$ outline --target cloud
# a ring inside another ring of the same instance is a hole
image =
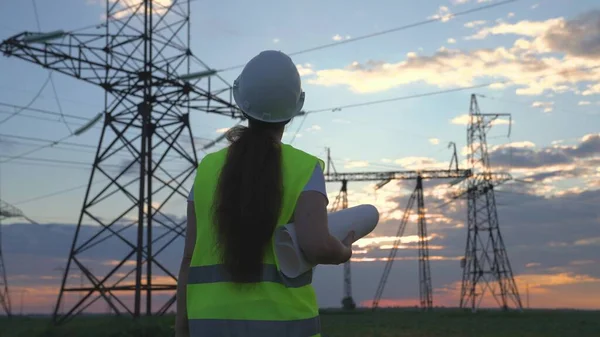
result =
[[[543,112],[551,112],[553,109],[554,102],[544,102],[536,101],[532,103],[531,107],[534,107],[543,109]]]
[[[447,41],[447,43],[451,44],[455,44],[456,42],[457,41],[453,38],[448,38]]]
[[[453,124],[460,125],[467,125],[471,122],[470,121],[471,118],[469,114],[463,114],[453,118],[450,122]],[[497,118],[499,119],[495,119],[492,123],[492,125],[506,125],[510,124],[508,119]]]
[[[514,17],[515,15],[515,13],[511,12],[510,11],[507,15],[508,18]]]
[[[575,260],[568,263],[571,265],[585,265],[594,264],[597,262],[593,260]]]
[[[464,24],[464,27],[469,28],[474,28],[478,26],[484,25],[487,21],[483,20],[474,20],[476,21],[471,21]]]
[[[594,10],[582,14],[574,19],[564,22],[559,25],[555,25],[546,31],[542,38],[551,50],[556,50],[565,52],[571,55],[594,58],[600,58],[600,10]]]
[[[300,64],[296,65],[297,68],[300,76],[305,76],[314,74],[314,72],[312,68],[312,65],[308,63],[304,63],[306,64]]]
[[[582,94],[583,96],[587,96],[591,95],[600,94],[600,83],[593,85],[588,85],[586,90],[582,92]]]
[[[319,70],[315,72],[315,76],[308,79],[308,83],[328,87],[343,85],[356,93],[371,93],[385,91],[399,86],[422,82],[442,88],[473,86],[478,79],[492,79],[509,82],[494,87],[500,89],[510,86],[516,86],[515,92],[519,95],[540,95],[546,92],[563,92],[576,90],[576,84],[587,81],[597,81],[600,74],[600,68],[582,70],[578,68],[589,68],[600,64],[580,58],[548,56],[543,58],[537,58],[531,52],[530,41],[518,40],[512,48],[480,49],[467,52],[453,49],[443,49],[430,56],[419,56],[414,53],[408,55],[405,60],[394,63],[372,60],[361,63],[356,61],[343,68]],[[590,89],[584,94],[591,94],[595,89]]]
[[[394,160],[393,163],[399,165],[407,170],[430,169],[436,169],[447,168],[448,163],[444,162],[439,162],[434,158],[414,156],[405,157],[398,159]]]
[[[524,20],[514,24],[506,23],[501,23],[495,26],[482,28],[475,34],[466,39],[483,39],[491,35],[501,35],[514,34],[516,35],[533,37],[540,36],[553,27],[564,23],[564,19],[560,18],[556,18],[552,19],[549,19],[545,21],[534,21]]]
[[[543,21],[524,20],[516,23],[500,23],[493,26],[479,29],[470,39],[481,39],[491,35],[515,35],[516,39],[511,47],[488,48],[465,51],[454,49],[442,48],[429,57],[410,52],[403,61],[387,62],[379,60],[356,61],[345,67],[315,71],[314,76],[309,79],[308,83],[324,86],[346,85],[352,91],[358,93],[367,93],[380,92],[404,85],[422,82],[442,88],[473,86],[478,79],[494,79],[503,82],[493,86],[497,89],[503,89],[511,86],[516,87],[515,93],[519,95],[540,95],[546,93],[580,92],[578,85],[584,84],[588,87],[582,91],[580,95],[591,95],[600,93],[600,68],[600,44],[594,41],[600,41],[600,10],[585,12],[574,19],[554,18]],[[481,20],[470,22],[464,25],[474,28],[485,23]],[[441,12],[447,13],[447,7],[442,6]],[[545,106],[543,110],[550,111],[550,107]]]
[[[447,6],[440,6],[438,9],[437,13],[431,16],[427,17],[429,19],[438,19],[442,22],[446,22],[450,20],[453,16],[453,15],[450,10]]]
[[[337,34],[332,37],[332,40],[337,41],[341,41],[345,39],[347,40],[351,38],[351,36],[347,35],[346,36],[342,36],[338,34]]]
[[[133,14],[138,15],[144,15],[144,6],[139,2],[135,0],[108,0],[112,3],[120,3],[113,11],[114,15],[112,17],[116,19],[120,19],[128,16]],[[162,15],[166,13],[169,8],[173,3],[173,0],[154,0],[152,8],[153,12],[158,15]],[[87,2],[90,3],[95,3],[93,2]]]
[[[539,51],[546,52],[553,51],[558,52],[562,52],[568,55],[573,56],[595,59],[600,58],[600,10],[592,10],[581,14],[573,19],[569,20],[562,18],[555,18],[544,21],[531,21],[525,20],[514,24],[502,23],[493,27],[487,27],[482,29],[468,39],[483,39],[490,35],[504,35],[511,34],[536,38],[531,42]]]
[[[468,3],[471,0],[451,0],[451,3],[454,5],[460,5]]]
[[[434,145],[438,145],[439,143],[439,139],[437,138],[431,138],[430,137],[429,142]]]
[[[502,171],[510,170],[514,177],[520,177],[533,184],[519,185],[520,193],[529,193],[548,197],[562,195],[560,196],[576,195],[586,191],[600,188],[600,172],[597,168],[600,163],[600,134],[590,134],[583,137],[574,145],[563,145],[559,143],[540,148],[532,146],[520,146],[509,144],[491,147],[489,151],[490,164],[497,170]]]
[[[540,263],[532,262],[533,263],[528,263],[524,266],[527,268],[539,267],[541,265]]]
[[[578,240],[575,242],[573,243],[578,246],[596,245],[600,245],[600,237],[591,237],[593,238],[589,238]]]
[[[578,104],[580,106],[589,105],[592,103],[589,101],[579,101]]]
[[[279,38],[275,38],[271,41],[275,44],[276,44],[280,42],[280,39]]]
[[[305,130],[308,132],[315,132],[320,131],[322,130],[321,126],[315,124]]]
[[[367,167],[369,166],[369,162],[367,161],[347,161],[344,163],[344,167],[345,169],[360,168]]]

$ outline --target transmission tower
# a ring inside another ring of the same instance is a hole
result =
[[[476,97],[473,93],[470,104],[470,121],[467,129],[468,157],[468,162],[475,174],[467,180],[467,188],[453,198],[458,198],[466,195],[468,206],[468,231],[465,254],[461,264],[463,271],[461,290],[460,308],[470,307],[473,312],[478,309],[488,289],[499,306],[506,311],[510,305],[522,311],[522,305],[517,286],[515,282],[503,239],[500,231],[494,191],[494,187],[511,179],[509,174],[491,172],[487,146],[486,133],[492,126],[494,121],[500,117],[510,117],[510,114],[481,114]]]
[[[347,205],[347,183],[351,181],[364,182],[377,180],[376,189],[381,188],[393,180],[417,180],[416,187],[409,200],[407,208],[399,227],[396,241],[390,253],[390,257],[387,262],[373,304],[373,308],[377,307],[382,294],[396,253],[401,241],[400,238],[403,234],[411,210],[416,199],[417,202],[419,248],[419,287],[421,308],[429,310],[433,305],[431,279],[429,263],[429,256],[427,239],[426,218],[424,202],[422,180],[427,179],[465,179],[471,175],[471,170],[431,170],[409,171],[368,172],[346,173],[329,172],[330,163],[332,164],[330,154],[328,149],[328,168],[325,175],[325,182],[342,182],[340,192],[333,205],[331,211],[336,211],[341,199]],[[352,298],[351,285],[350,262],[346,262],[344,268],[344,298],[341,303],[345,309],[353,309],[355,304]]]
[[[10,296],[7,279],[7,275],[4,262],[2,246],[3,239],[2,236],[2,223],[4,219],[11,218],[23,218],[30,222],[35,224],[36,222],[27,217],[21,210],[14,206],[7,203],[0,199],[0,305],[8,317],[12,315],[11,307]]]
[[[420,301],[420,307],[424,309],[431,309],[433,305],[432,294],[432,289],[430,269],[428,241],[423,191],[422,180],[421,176],[418,176],[416,185],[417,199],[418,228],[419,258],[419,279]]]
[[[351,273],[351,261],[344,262],[344,277],[343,292],[344,296],[342,300],[342,307],[346,310],[352,310],[356,308],[356,304],[352,296]],[[329,212],[335,212],[341,209],[348,209],[347,186],[347,180],[342,180],[341,182],[342,184],[339,193],[330,208]],[[330,150],[331,149],[327,148],[327,164],[326,175],[328,176],[330,173],[330,168],[332,167],[334,172],[336,172],[335,167],[330,155]]]
[[[143,0],[136,4],[126,0],[106,0],[106,22],[91,33],[58,31],[47,33],[21,33],[2,42],[0,49],[5,55],[19,58],[101,87],[105,92],[102,130],[88,184],[53,315],[53,322],[60,324],[81,313],[102,298],[113,313],[139,317],[144,310],[146,315],[165,314],[175,301],[177,274],[167,269],[160,260],[161,254],[174,240],[184,236],[184,220],[171,218],[163,209],[170,204],[184,204],[188,193],[184,184],[195,170],[198,160],[190,126],[190,109],[241,118],[239,111],[231,102],[231,87],[223,81],[222,88],[215,88],[212,79],[219,76],[193,55],[190,49],[190,1],[159,1]],[[91,269],[86,256],[92,249],[115,252],[113,264],[103,270]],[[183,159],[184,165],[168,167],[165,158],[171,154]],[[81,235],[81,225],[94,224],[95,234],[88,236]],[[82,272],[89,283],[82,287],[77,283],[69,283]],[[57,313],[63,300],[67,305],[64,315]],[[114,170],[116,155],[130,158],[116,162],[119,168]],[[67,297],[66,293],[77,294],[84,292],[80,299]],[[96,311],[105,311],[104,307],[98,306]],[[198,64],[192,69],[192,60]]]
[[[344,283],[343,290],[344,296],[342,300],[342,307],[347,310],[352,310],[356,308],[356,304],[352,297],[351,274],[351,266],[350,261],[344,262]],[[335,212],[341,209],[348,209],[347,188],[347,180],[342,180],[341,183],[342,183],[340,191],[330,209],[329,212]]]

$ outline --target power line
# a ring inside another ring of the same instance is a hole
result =
[[[22,113],[19,113],[17,117],[23,118],[27,118],[36,120],[52,122],[57,123],[64,123],[60,120],[59,120],[32,115],[21,112]],[[13,112],[6,111],[0,110],[0,114],[13,114]],[[85,125],[82,123],[75,123],[71,122],[71,125],[81,126]]]
[[[70,142],[64,142],[52,146],[53,149],[68,150],[66,151],[94,154],[96,153],[97,146],[93,145],[76,143]],[[4,134],[0,134],[0,138],[10,138],[24,140],[38,142],[52,143],[55,141],[47,139],[32,137],[27,137],[14,135]],[[116,156],[120,156],[120,158],[126,158],[130,159],[132,157],[125,153],[115,153]],[[35,146],[35,144],[25,143],[23,142],[11,141],[11,143],[23,145],[28,146]],[[165,157],[165,158],[173,161],[182,158],[174,155],[170,155]],[[75,149],[63,146],[71,146],[80,147],[88,149],[94,149],[88,151],[81,149]],[[101,151],[103,151],[107,148],[102,148]],[[0,157],[7,157],[1,155]],[[24,159],[29,159],[27,158],[21,158]]]
[[[349,39],[325,44],[305,49],[290,53],[288,53],[289,56],[293,56],[336,46],[370,38],[395,32],[441,21],[449,17],[452,18],[477,12],[519,1],[520,0],[507,0],[495,3],[494,3],[447,15],[447,16],[441,16],[397,27],[382,31],[372,33]],[[218,70],[218,72],[223,72],[245,67],[244,63],[239,65],[233,66]]]
[[[18,159],[5,164],[3,165],[9,165],[22,166],[39,168],[41,167],[45,169],[52,168],[54,168],[62,170],[68,169],[77,170],[83,170],[87,172],[89,172],[89,167],[76,166],[72,166],[63,164],[58,164],[46,163],[42,165],[38,163],[34,162],[26,162],[28,161],[21,162],[22,159]]]
[[[513,104],[521,105],[525,107],[532,108],[536,108],[529,104],[531,103],[526,102],[511,100],[504,98],[476,93],[477,96],[486,99],[496,100],[498,101],[505,102]],[[572,113],[571,111],[567,111],[559,107],[559,108],[552,106],[552,110],[555,111],[561,111],[567,113]]]
[[[18,159],[21,160],[27,160],[40,162],[57,163],[65,164],[78,165],[82,165],[91,167],[92,165],[91,164],[87,162],[75,161],[68,160],[52,159],[47,158],[29,157],[22,157]],[[105,164],[105,166],[120,167],[119,165],[111,164]],[[0,158],[10,158],[9,156],[1,155],[0,154]]]
[[[377,104],[411,99],[424,97],[456,92],[478,88],[486,87],[499,82],[493,82],[495,83],[490,83],[458,88],[443,90],[429,92],[404,96],[402,96],[386,99],[370,101],[359,103],[327,108],[306,111],[305,114],[315,113],[335,110],[336,111],[343,109],[359,107]]]
[[[46,148],[59,144],[75,135],[71,134],[69,135],[45,145],[37,147],[29,151],[21,153],[21,154],[9,157],[5,160],[4,161],[0,161],[0,164],[9,162],[13,160],[22,158],[27,155],[31,154]]]
[[[86,184],[84,184],[65,189],[56,191],[48,194],[38,196],[27,199],[22,200],[14,203],[12,204],[15,205],[22,204],[43,199],[62,194],[76,190],[83,188],[88,186],[87,182]]]
[[[52,115],[57,116],[61,116],[61,113],[56,112],[43,109],[36,108],[32,108],[28,106],[22,106],[10,103],[4,102],[0,102],[0,106],[15,108],[19,109],[20,108],[31,111],[38,112],[44,114]],[[84,117],[80,116],[66,114],[62,114],[62,116],[80,120],[89,121],[89,118]]]
[[[17,139],[41,142],[52,143],[56,141],[48,139],[33,137],[29,137],[16,135],[6,134],[0,134],[0,137],[12,138]],[[63,142],[60,144],[64,145],[77,146],[79,147],[92,148],[94,149],[98,147],[94,145],[69,142]]]
[[[300,124],[294,134],[291,140],[290,139],[290,144],[294,144],[293,143],[296,138],[296,137],[300,131],[308,115],[306,114],[305,113],[302,119]]]
[[[0,121],[0,125],[6,122],[22,112],[23,111],[30,108],[31,105],[38,99],[50,80],[51,76],[49,75],[43,84],[38,91],[30,101],[24,106],[19,106],[13,105],[13,108],[17,109],[16,111],[11,114],[11,115]]]

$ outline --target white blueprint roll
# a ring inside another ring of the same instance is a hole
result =
[[[340,240],[344,239],[349,232],[355,230],[355,241],[367,235],[374,229],[378,222],[379,218],[378,210],[372,205],[364,204],[328,214],[328,224],[330,234]],[[306,261],[301,251],[297,241],[294,223],[290,223],[277,229],[275,235],[275,253],[279,261],[279,265],[282,273],[288,277],[294,278],[311,269],[316,266]]]

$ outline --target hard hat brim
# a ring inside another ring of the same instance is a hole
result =
[[[234,100],[240,110],[245,114],[252,118],[263,122],[270,123],[276,123],[285,122],[290,120],[294,117],[299,114],[302,109],[304,105],[305,99],[305,93],[306,92],[302,91],[298,100],[295,107],[288,112],[285,113],[285,117],[281,118],[272,118],[264,117],[270,115],[256,111],[251,108],[244,108],[244,102],[239,91],[238,78],[234,82],[233,88],[232,88]]]

